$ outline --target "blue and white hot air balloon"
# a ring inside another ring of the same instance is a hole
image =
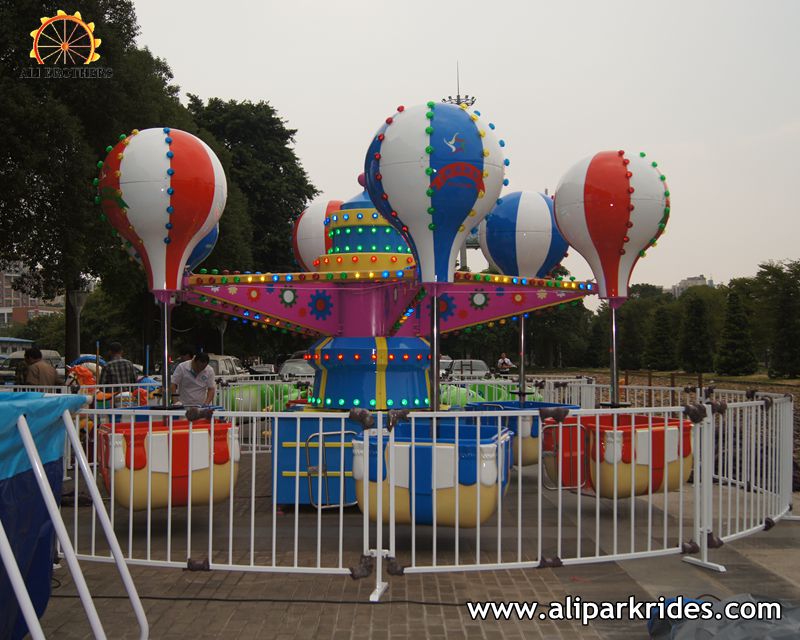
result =
[[[219,223],[217,223],[211,231],[203,237],[193,250],[188,259],[186,265],[186,270],[190,272],[192,271],[210,256],[215,246],[219,236]]]
[[[503,184],[506,162],[501,147],[505,144],[495,137],[493,124],[485,121],[478,112],[468,110],[466,106],[432,102],[409,108],[400,107],[377,131],[368,150],[365,162],[367,189],[378,210],[398,229],[407,236],[415,255],[421,282],[452,281],[457,254],[470,230],[478,225],[496,203]]]
[[[523,277],[544,277],[561,261],[568,249],[568,244],[559,231],[555,221],[553,201],[548,195],[535,192],[515,192],[503,197],[480,227],[479,241],[483,253],[491,265],[504,274]]]

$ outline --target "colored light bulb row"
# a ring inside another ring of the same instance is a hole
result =
[[[337,408],[348,408],[348,400],[341,397],[337,399],[333,398],[309,397],[309,403],[313,405]],[[429,399],[425,398],[424,399],[416,398],[412,399],[404,398],[398,399],[386,399],[386,405],[390,407],[396,406],[409,407],[420,407],[429,405]],[[352,406],[357,407],[361,405],[361,400],[355,397],[351,402]],[[369,407],[375,407],[377,403],[374,398],[368,401]]]
[[[350,221],[351,219],[360,220],[372,220],[381,221],[380,213],[374,212],[368,213],[360,212],[352,214],[348,213],[340,213],[324,218],[324,225],[326,226],[339,221]]]
[[[338,246],[328,249],[328,256],[337,253],[350,253],[351,251],[362,252],[371,250],[372,251],[380,251],[380,247],[377,245],[370,245],[370,249],[365,249],[363,245],[356,245],[352,247],[348,244],[343,247],[338,247]],[[410,247],[399,245],[394,248],[388,244],[383,247],[385,252],[389,252],[410,253],[411,251]]]
[[[215,316],[228,316],[231,320],[254,326],[260,326],[265,329],[270,327],[290,331],[307,335],[317,335],[317,332],[303,326],[284,321],[252,311],[223,303],[215,299],[210,299],[204,296],[199,296],[199,300],[206,304],[223,307],[219,310],[203,307],[195,306],[195,312],[202,312],[207,315],[212,314]]]
[[[576,282],[574,277],[570,277],[569,282],[558,278],[554,280],[550,279],[535,278],[531,279],[509,276],[502,276],[496,275],[465,272],[457,272],[453,275],[456,281],[461,281],[488,282],[519,285],[526,286],[547,287],[593,291],[595,286],[594,283],[584,282]]]
[[[263,283],[268,281],[279,282],[333,280],[337,278],[341,280],[354,279],[368,279],[381,280],[409,279],[415,276],[413,269],[405,269],[401,270],[365,271],[350,271],[319,273],[273,274],[265,274],[255,277],[243,278],[239,276],[230,277],[226,276],[219,277],[215,276],[195,275],[189,277],[189,284],[198,285],[231,284],[258,282]]]
[[[305,354],[303,359],[311,361],[342,361],[351,359],[355,361],[368,360],[377,361],[377,354],[370,351],[366,351],[362,353],[356,352],[351,355],[347,355],[341,352],[336,354],[327,353],[319,354]],[[389,353],[387,356],[388,361],[423,361],[426,357],[430,360],[430,354],[422,353],[412,354],[414,353],[405,353],[399,354]]]

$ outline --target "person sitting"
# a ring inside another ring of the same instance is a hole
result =
[[[507,373],[510,369],[514,367],[513,363],[511,361],[507,356],[505,352],[502,352],[497,364],[498,371],[501,373]]]
[[[25,371],[25,377],[24,382],[26,385],[39,386],[54,386],[60,383],[59,377],[55,368],[47,361],[43,359],[40,349],[32,347],[24,351]]]
[[[100,375],[99,384],[104,385],[135,384],[137,381],[137,373],[132,363],[123,357],[123,352],[122,345],[118,342],[112,342],[109,346],[109,358]]]
[[[214,370],[209,366],[209,357],[207,353],[199,353],[190,360],[182,362],[176,367],[171,380],[171,390],[173,398],[178,397],[184,406],[199,406],[212,404],[216,390]]]

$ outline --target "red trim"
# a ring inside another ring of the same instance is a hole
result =
[[[606,296],[610,298],[619,296],[619,268],[621,253],[625,246],[623,239],[627,234],[628,229],[627,224],[630,218],[630,181],[626,174],[628,169],[617,151],[606,151],[596,154],[588,166],[584,186],[584,212],[589,234],[600,259],[606,284]]]
[[[441,189],[444,184],[451,179],[459,177],[464,177],[472,181],[481,192],[485,192],[485,187],[481,170],[469,163],[465,162],[454,162],[443,167],[437,172],[434,178],[431,182],[431,187],[435,189]]]
[[[169,135],[172,139],[172,144],[163,148],[173,151],[174,156],[171,160],[171,167],[176,172],[171,176],[170,185],[174,190],[170,203],[174,210],[173,215],[164,214],[165,224],[168,220],[174,227],[168,232],[172,242],[165,244],[166,252],[165,277],[168,289],[180,290],[184,265],[180,264],[187,247],[202,228],[211,213],[215,190],[215,178],[214,169],[208,150],[193,135],[172,128]]]
[[[340,200],[330,200],[326,206],[325,217],[328,218],[334,213],[340,210],[344,201]],[[323,225],[324,243],[324,250],[326,254],[333,246],[333,239],[329,237]]]

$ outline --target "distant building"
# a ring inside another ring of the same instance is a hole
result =
[[[671,290],[673,295],[677,300],[684,291],[691,287],[698,286],[708,286],[713,288],[715,286],[713,280],[704,278],[706,277],[702,273],[698,276],[689,277],[682,280],[677,284],[672,286]]]
[[[0,326],[16,323],[25,324],[29,319],[42,315],[49,315],[63,311],[64,301],[63,296],[50,301],[44,301],[17,290],[13,286],[15,280],[22,275],[22,264],[10,266],[0,272]]]
[[[8,337],[0,337],[0,355],[7,355],[16,351],[25,350],[33,345],[33,341],[25,339]]]

